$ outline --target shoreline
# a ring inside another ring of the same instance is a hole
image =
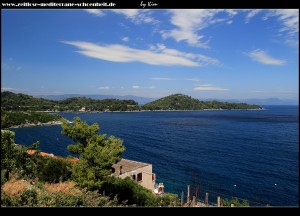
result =
[[[13,128],[20,128],[29,127],[44,126],[48,126],[61,125],[62,123],[63,122],[59,120],[57,121],[51,121],[44,123],[39,122],[37,123],[24,123],[20,125],[16,125],[9,127],[8,128],[8,129]],[[69,123],[73,123],[71,121],[67,120]]]
[[[241,110],[250,111],[263,110],[267,110],[264,108],[261,108],[257,109],[211,109],[193,110],[142,110],[124,111],[51,111],[51,113],[77,113],[75,114],[84,113],[119,113],[140,112],[186,112],[197,111],[195,112],[204,111],[232,111]],[[39,112],[43,112],[45,111],[41,111]],[[46,111],[44,112],[48,112],[50,111]]]
[[[82,113],[101,113],[99,114],[106,113],[130,113],[149,112],[192,112],[211,111],[232,111],[241,110],[250,111],[263,110],[267,110],[264,108],[260,108],[262,109],[213,109],[193,110],[149,110],[129,111],[82,111],[78,112],[74,111],[37,111],[39,112],[58,113],[73,113],[77,114]],[[59,120],[57,121],[52,121],[44,123],[39,122],[37,123],[24,123],[20,125],[15,125],[7,128],[7,129],[14,128],[34,127],[39,126],[48,126],[61,125],[62,123],[63,122]],[[69,123],[72,123],[73,122],[66,119]]]
[[[51,122],[41,123],[42,122],[34,123],[26,123],[19,125],[15,125],[8,128],[20,128],[27,127],[42,126],[51,126],[56,125],[60,125],[63,123],[60,121],[49,121]]]

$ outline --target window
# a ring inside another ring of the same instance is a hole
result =
[[[136,180],[136,175],[132,175],[133,180]]]
[[[137,175],[137,179],[138,183],[140,181],[142,181],[142,173],[138,173]]]
[[[155,178],[155,174],[153,172],[152,177],[152,181],[153,181],[157,180]]]

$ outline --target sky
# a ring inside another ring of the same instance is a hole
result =
[[[299,100],[299,9],[254,10],[210,9],[174,9],[166,10],[120,9],[104,10],[100,9],[30,10],[9,10],[1,10],[1,91],[9,91],[34,95],[87,94],[116,95],[130,95],[157,98],[177,93],[185,94],[201,99],[229,99],[274,98]]]

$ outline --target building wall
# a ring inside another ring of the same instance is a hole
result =
[[[152,165],[149,165],[139,168],[136,169],[135,172],[136,175],[141,172],[142,174],[142,180],[138,182],[138,183],[146,188],[150,189],[152,192],[154,189],[154,187],[155,181],[152,181]],[[131,177],[132,177],[132,173],[131,172],[127,172],[119,176],[120,178]]]

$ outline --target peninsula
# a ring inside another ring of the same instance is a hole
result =
[[[18,94],[6,91],[1,93],[1,111],[33,111],[56,112],[70,111],[71,112],[93,112],[98,111],[102,112],[109,111],[160,111],[167,110],[165,111],[186,110],[207,110],[214,109],[212,110],[229,109],[227,110],[236,109],[263,109],[260,106],[243,103],[234,103],[214,101],[202,101],[183,94],[175,94],[165,97],[159,99],[144,105],[139,105],[136,101],[132,100],[106,99],[100,100],[83,97],[75,97],[62,100],[51,100],[39,98],[24,94]]]

